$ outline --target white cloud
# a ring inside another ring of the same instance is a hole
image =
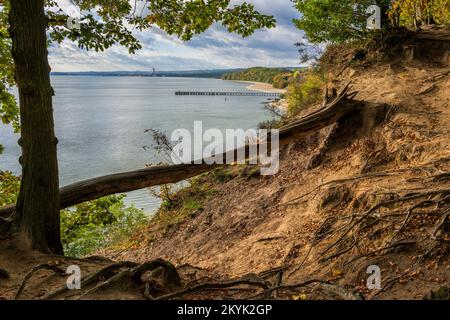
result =
[[[277,20],[277,27],[269,30],[259,30],[253,35],[244,39],[237,35],[228,33],[222,26],[216,24],[203,34],[196,36],[190,42],[183,42],[175,37],[167,35],[164,31],[154,28],[141,32],[136,32],[136,36],[140,39],[144,49],[131,56],[126,49],[116,45],[104,52],[97,53],[80,49],[73,43],[66,41],[60,45],[51,47],[49,58],[53,71],[88,71],[92,70],[101,71],[126,70],[150,70],[154,67],[158,70],[177,70],[248,67],[255,66],[298,66],[298,51],[294,45],[304,34],[294,26],[291,20],[298,16],[290,0],[252,0],[256,8],[265,14],[274,15]],[[241,1],[231,1],[236,4]]]

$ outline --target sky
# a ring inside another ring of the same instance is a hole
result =
[[[126,48],[115,46],[104,52],[97,53],[80,49],[75,43],[67,40],[59,45],[52,45],[49,51],[49,59],[53,71],[75,72],[80,71],[150,71],[154,68],[161,71],[168,71],[243,68],[256,66],[275,67],[294,67],[299,65],[299,54],[294,44],[300,41],[304,34],[293,25],[292,19],[299,17],[299,13],[293,7],[291,0],[246,0],[246,2],[253,3],[259,12],[274,16],[277,21],[277,28],[259,30],[252,36],[244,38],[238,35],[228,33],[221,25],[216,24],[203,34],[195,36],[191,41],[184,42],[172,36],[157,28],[153,28],[142,32],[136,31],[135,35],[141,42],[143,48],[131,56]],[[237,4],[243,1],[233,0],[232,3]]]

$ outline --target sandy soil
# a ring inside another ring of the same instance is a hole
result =
[[[187,283],[194,277],[198,283],[202,279],[234,279],[251,275],[261,278],[270,271],[274,277],[264,279],[275,285],[281,278],[284,284],[296,284],[311,280],[325,281],[334,285],[333,290],[357,293],[367,299],[420,299],[434,291],[450,284],[450,149],[450,68],[428,63],[402,61],[397,63],[354,66],[345,70],[332,84],[339,89],[351,80],[357,93],[355,99],[364,105],[363,111],[340,120],[338,124],[321,130],[302,140],[296,141],[282,151],[280,172],[275,176],[240,175],[227,182],[217,184],[216,191],[202,210],[164,230],[141,230],[134,246],[121,250],[105,250],[100,253],[115,261],[131,261],[140,263],[159,258],[163,258],[188,271],[183,277]],[[90,274],[112,262],[104,259],[77,260],[26,252],[8,239],[0,240],[0,268],[10,273],[10,277],[0,276],[0,299],[11,299],[17,291],[25,274],[37,264],[51,262],[65,268],[71,264],[81,264],[84,274]],[[30,278],[19,298],[38,298],[63,285],[65,280],[51,271],[42,270]],[[93,299],[142,298],[143,284],[138,285],[126,281],[84,297]],[[300,288],[280,297],[287,299],[324,299],[316,286]],[[380,267],[382,290],[371,290],[366,286],[368,266]],[[204,296],[196,298],[222,297],[217,291],[215,296]],[[66,295],[58,298],[72,298]]]
[[[437,222],[434,218],[422,220],[420,216],[406,219],[407,209],[421,204],[413,202],[390,208],[400,218],[387,225],[380,221],[373,224],[380,229],[365,228],[341,235],[346,226],[341,222],[354,215],[358,216],[377,203],[414,193],[450,187],[447,173],[450,169],[449,132],[450,76],[438,77],[449,70],[417,64],[406,66],[399,71],[394,70],[388,65],[377,66],[370,69],[348,69],[335,83],[339,88],[351,79],[358,94],[356,99],[366,102],[366,111],[359,117],[346,120],[337,127],[324,129],[304,141],[293,144],[284,152],[280,172],[276,177],[239,178],[218,186],[218,192],[200,214],[175,226],[164,236],[150,239],[143,237],[142,246],[129,251],[109,254],[112,259],[141,261],[162,257],[178,264],[189,264],[232,277],[261,272],[273,268],[286,266],[291,272],[287,279],[300,282],[313,278],[336,282],[342,286],[358,290],[367,298],[384,299],[421,299],[432,290],[450,283],[450,262],[446,245],[432,254],[426,254],[433,243],[429,236]],[[376,296],[364,288],[369,265],[379,265],[383,272],[383,280],[389,285],[389,289]],[[379,250],[392,241],[391,236],[399,229],[404,229],[397,237],[413,245],[395,250]],[[322,242],[318,241],[317,233],[325,227],[326,236]],[[450,209],[448,200],[442,200],[442,210]],[[425,263],[413,264],[416,259],[425,255]],[[428,208],[420,213],[428,216]],[[390,173],[379,178],[378,173]],[[352,245],[357,236],[362,238]],[[383,210],[378,214],[390,214]],[[448,199],[445,191],[442,196]]]
[[[279,93],[281,94],[286,93],[286,89],[280,89],[274,88],[271,84],[258,82],[244,81],[237,81],[235,82],[247,83],[250,85],[246,87],[248,90],[264,92],[271,93]]]

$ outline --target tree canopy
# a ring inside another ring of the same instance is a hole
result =
[[[230,6],[230,0],[196,0],[192,1],[170,0],[145,0],[145,8],[137,8],[136,3],[128,0],[76,0],[72,2],[77,6],[81,13],[79,28],[68,28],[67,22],[70,17],[54,0],[46,0],[46,8],[48,36],[49,43],[60,43],[66,39],[76,42],[80,48],[88,50],[103,51],[116,44],[126,47],[132,54],[143,47],[133,30],[140,31],[157,27],[186,41],[205,31],[214,23],[220,23],[230,32],[236,33],[244,37],[251,35],[257,29],[275,27],[275,19],[271,16],[261,14],[255,10],[254,6],[245,2],[239,5]],[[15,85],[14,76],[14,65],[11,53],[11,41],[8,31],[8,14],[10,6],[10,0],[0,1],[0,119],[5,124],[13,124],[15,130],[19,131],[19,111],[15,98],[9,90]],[[0,144],[0,153],[2,148]]]
[[[326,41],[341,42],[351,39],[360,38],[365,36],[367,32],[366,27],[368,15],[366,13],[367,8],[374,2],[370,0],[342,0],[338,1],[332,0],[294,0],[295,6],[302,14],[301,18],[294,20],[294,22],[298,28],[304,30],[308,38],[311,42],[318,43]]]
[[[386,29],[403,26],[410,27],[416,27],[426,23],[438,23],[443,24],[448,22],[450,18],[450,0],[379,0],[375,1],[371,0],[293,0],[295,7],[301,12],[302,17],[294,21],[297,27],[304,30],[309,40],[314,43],[327,42],[342,42],[352,40],[366,38],[370,33],[367,27],[367,21],[372,13],[366,12],[371,5],[376,4],[380,7],[381,11],[382,28]]]

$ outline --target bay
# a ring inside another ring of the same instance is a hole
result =
[[[258,123],[269,118],[262,105],[267,99],[263,97],[183,96],[175,96],[174,92],[178,90],[209,91],[247,91],[248,84],[213,79],[141,77],[85,76],[63,75],[65,76],[52,76],[52,84],[55,90],[54,109],[56,134],[59,140],[58,151],[61,186],[86,179],[104,175],[143,168],[150,163],[154,164],[167,160],[150,148],[143,148],[153,144],[152,137],[144,130],[155,129],[170,135],[176,129],[183,128],[193,132],[194,121],[202,121],[204,130],[209,128],[228,129],[245,129],[256,128]],[[0,158],[0,170],[9,170],[20,175],[19,159],[20,149],[17,143],[19,136],[13,133],[10,126],[0,125],[0,143],[6,148]],[[150,196],[147,189],[127,193],[126,202],[144,210],[150,214],[160,206],[160,200]]]

